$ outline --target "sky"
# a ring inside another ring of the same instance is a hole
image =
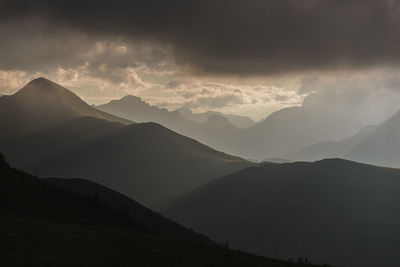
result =
[[[317,99],[321,106],[339,103],[349,108],[372,109],[383,117],[400,109],[400,80],[398,76],[400,66],[400,1],[389,0],[218,0],[191,1],[187,0],[132,0],[98,1],[0,0],[0,94],[12,94],[33,78],[44,76],[72,90],[90,104],[100,104],[130,94],[136,95],[155,105],[172,109],[184,106],[196,111],[216,110],[228,113],[247,115],[258,121],[272,112],[288,106],[301,105],[305,99]]]

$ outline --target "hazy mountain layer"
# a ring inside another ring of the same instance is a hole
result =
[[[355,135],[349,138],[338,141],[323,142],[311,145],[297,152],[290,154],[284,156],[285,158],[295,160],[310,161],[314,161],[323,159],[328,158],[343,158],[347,154],[357,145],[361,142],[378,127],[376,126],[367,126]]]
[[[352,147],[350,151],[343,156],[345,157],[357,161],[379,165],[393,167],[400,167],[400,111],[382,124],[381,124],[360,142],[353,147]]]
[[[338,159],[333,159],[310,163],[267,164],[245,169],[217,180],[179,199],[168,209],[164,210],[165,214],[177,221],[204,233],[215,240],[227,240],[234,248],[279,258],[306,256],[317,262],[327,262],[344,266],[399,266],[400,260],[398,249],[400,242],[400,170],[365,165]]]
[[[389,167],[400,167],[400,111],[386,121],[378,125],[367,127],[354,136],[340,141],[332,142],[325,142],[312,145],[295,153],[287,155],[284,157],[294,160],[318,160],[323,158],[336,157],[344,158],[360,162]]]
[[[238,129],[229,120],[224,114],[209,114],[203,121],[189,120],[184,118],[179,111],[170,111],[150,105],[139,98],[134,96],[126,96],[119,100],[114,100],[106,104],[98,106],[97,108],[103,111],[137,122],[156,122],[180,134],[193,138],[218,150],[224,150],[227,148],[223,144],[226,139],[231,137]]]
[[[273,157],[282,157],[300,150],[310,145],[321,142],[344,139],[355,134],[367,125],[378,123],[377,118],[368,116],[363,109],[353,109],[350,104],[343,103],[333,97],[331,101],[323,100],[317,95],[311,95],[306,97],[302,106],[283,109],[273,113],[264,120],[251,127],[237,132],[222,145],[227,148],[222,151],[247,158],[263,159]]]
[[[155,208],[172,198],[188,192],[219,177],[252,165],[249,162],[214,150],[192,139],[182,136],[154,123],[143,123],[126,126],[90,117],[84,117],[14,140],[1,148],[14,166],[43,177],[49,177],[54,176],[66,178],[73,177],[86,178],[104,185],[135,199],[149,207]]]
[[[177,111],[186,119],[202,123],[207,121],[210,116],[214,115],[218,115],[227,118],[231,124],[232,123],[235,127],[243,129],[247,128],[255,124],[255,123],[250,117],[232,114],[225,114],[221,112],[213,111],[209,111],[201,113],[193,113],[190,109],[186,108],[182,108],[175,110]]]

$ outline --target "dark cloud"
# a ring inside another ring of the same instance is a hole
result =
[[[41,19],[58,30],[73,29],[98,38],[122,38],[128,42],[144,41],[172,47],[174,55],[178,64],[189,66],[198,71],[214,73],[259,74],[317,69],[346,68],[355,68],[386,65],[397,65],[400,61],[400,13],[400,2],[396,0],[249,0],[206,0],[200,1],[178,0],[137,0],[125,1],[121,0],[107,1],[73,0],[65,1],[43,0],[26,1],[14,0],[2,0],[0,4],[0,23],[14,23],[19,20]]]

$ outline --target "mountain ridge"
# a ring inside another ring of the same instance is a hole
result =
[[[304,162],[273,164],[266,163],[244,169],[216,180],[184,196],[162,211],[162,213],[185,225],[202,232],[216,240],[226,240],[235,248],[277,258],[297,257],[302,255],[318,263],[326,262],[346,266],[398,266],[400,259],[397,253],[397,246],[400,242],[400,231],[399,210],[400,170],[374,166],[341,159],[327,159],[315,162]]]

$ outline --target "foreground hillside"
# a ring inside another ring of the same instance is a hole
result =
[[[32,176],[9,167],[0,155],[0,229],[1,241],[0,265],[5,266],[178,266],[296,266],[286,262],[269,259],[231,250],[210,243],[198,242],[184,242],[165,237],[154,232],[146,225],[138,223],[129,216],[102,203],[96,199],[83,197],[76,194],[67,192],[47,184]]]
[[[148,230],[162,236],[177,240],[194,241],[204,243],[213,243],[206,237],[198,234],[156,213],[137,202],[117,192],[99,184],[87,180],[74,178],[67,179],[59,178],[48,178],[43,180],[45,182],[60,188],[66,191],[73,192],[86,197],[94,199],[97,201],[115,209],[128,216],[140,225],[145,225]]]
[[[338,159],[331,159],[312,163],[303,162],[282,164],[269,164],[245,169],[217,180],[193,192],[178,200],[163,212],[169,217],[209,236],[215,240],[226,240],[235,248],[264,255],[280,258],[296,257],[302,255],[311,258],[313,262],[327,262],[344,266],[400,266],[398,250],[400,243],[400,170],[365,165]]]

